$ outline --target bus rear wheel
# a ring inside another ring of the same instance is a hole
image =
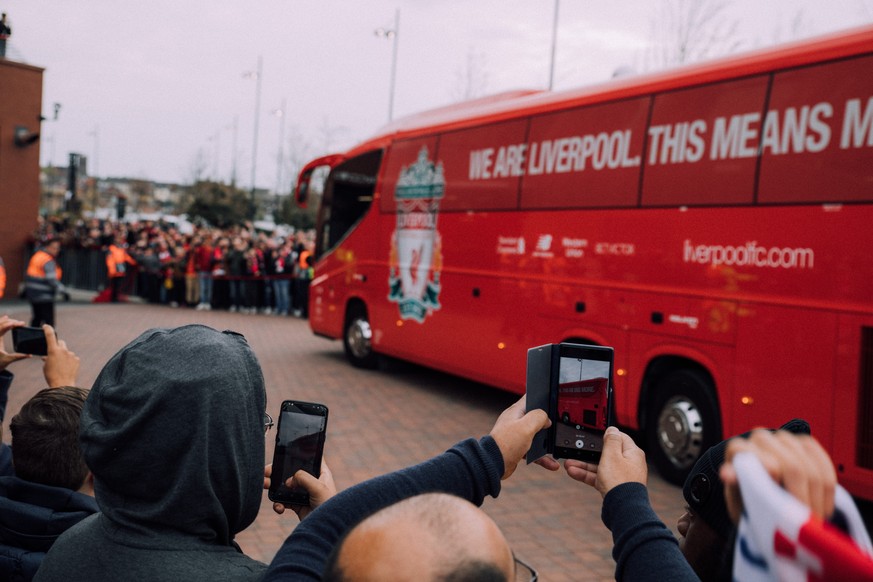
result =
[[[379,363],[377,355],[372,348],[372,333],[367,314],[366,309],[362,307],[356,307],[351,309],[346,320],[343,339],[345,353],[348,360],[353,366],[368,369],[375,369]]]
[[[704,375],[697,371],[684,369],[669,373],[655,385],[654,398],[647,417],[646,435],[651,460],[663,478],[673,484],[682,485],[700,455],[721,440],[720,422],[712,384]]]

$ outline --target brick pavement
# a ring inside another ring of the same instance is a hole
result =
[[[137,304],[99,304],[75,303],[58,305],[58,333],[82,359],[80,383],[88,388],[109,356],[148,327],[168,327],[194,322],[245,333],[263,367],[268,393],[268,410],[276,418],[281,400],[294,398],[325,403],[330,408],[326,454],[340,490],[360,481],[423,460],[442,451],[463,438],[487,433],[499,413],[517,397],[482,385],[392,359],[376,372],[356,369],[345,363],[341,344],[313,336],[305,321],[289,318],[198,311]],[[537,466],[521,467],[505,485],[499,500],[488,499],[483,508],[499,523],[517,554],[537,568],[545,582],[612,580],[614,564],[611,555],[611,537],[600,520],[600,494],[568,478],[565,473],[550,473]],[[293,515],[276,516],[265,496],[257,521],[236,538],[246,553],[257,559],[269,561],[297,521]],[[43,384],[39,360],[14,363],[16,379],[10,394],[9,417]],[[650,488],[655,510],[673,527],[683,505],[681,491],[651,475]],[[0,312],[28,320],[28,306],[18,303],[0,305]],[[269,432],[267,459],[271,454],[275,432]]]

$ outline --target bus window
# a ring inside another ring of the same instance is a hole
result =
[[[870,162],[873,145],[873,77],[869,73],[873,64],[873,57],[868,56],[835,63],[791,70],[775,74],[768,112],[764,122],[761,169],[758,201],[765,204],[820,202],[824,203],[867,202],[873,200],[873,183],[870,179]]]
[[[320,235],[317,241],[316,256],[320,256],[335,247],[365,214],[371,205],[382,154],[382,150],[375,150],[345,161],[333,168],[328,177],[324,187],[323,200],[318,220],[318,230]]]
[[[763,75],[743,79],[662,93],[656,96],[648,132],[648,144],[644,164],[642,202],[643,206],[752,204],[754,197],[761,112],[764,108],[769,76]]]

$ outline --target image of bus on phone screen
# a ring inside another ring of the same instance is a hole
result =
[[[590,348],[572,346],[563,344],[559,353],[557,392],[557,412],[554,427],[554,456],[561,458],[573,458],[595,462],[599,460],[603,445],[603,435],[609,424],[609,397],[612,362],[611,351],[596,351]]]

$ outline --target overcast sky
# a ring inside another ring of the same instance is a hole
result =
[[[9,58],[45,68],[43,93],[42,164],[66,165],[69,151],[87,155],[90,175],[135,177],[170,182],[190,183],[200,156],[205,176],[229,180],[235,158],[239,186],[251,187],[257,82],[243,73],[256,70],[259,55],[263,60],[256,180],[259,187],[288,189],[292,176],[278,174],[281,118],[273,113],[286,100],[284,155],[302,159],[349,147],[375,133],[387,121],[393,41],[376,37],[374,29],[394,27],[395,10],[400,9],[394,118],[454,102],[469,89],[478,95],[522,88],[544,89],[548,87],[554,0],[259,0],[253,3],[228,0],[75,0],[0,0],[14,30],[6,53]],[[640,67],[652,42],[659,0],[560,0],[554,87],[557,91],[603,81],[621,66]],[[873,22],[873,0],[726,0],[725,20],[738,24],[736,38],[747,50],[800,36],[811,36]],[[472,84],[462,81],[469,64],[477,79]],[[61,103],[58,121],[52,120],[52,104]],[[237,123],[236,156],[233,149],[234,119]]]

